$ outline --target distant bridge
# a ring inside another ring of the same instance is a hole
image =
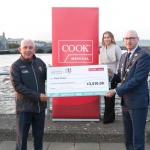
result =
[[[10,52],[10,50],[0,50],[0,54],[9,54]]]
[[[48,47],[50,46],[46,47],[36,47],[36,52],[39,53],[52,53],[52,47]]]
[[[46,46],[48,47],[36,47],[36,53],[52,53],[52,47]],[[19,53],[18,49],[16,48],[12,49],[4,50],[0,50],[0,54],[15,54]]]

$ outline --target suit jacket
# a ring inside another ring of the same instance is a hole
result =
[[[144,50],[142,50],[139,46],[135,51],[130,60],[127,66],[126,65],[127,69],[125,69],[125,65],[126,57],[127,53],[122,54],[119,65],[118,72],[117,74],[114,74],[114,76],[112,80],[112,82],[122,82],[120,87],[117,87],[116,90],[117,94],[121,97],[122,97],[121,102],[122,106],[124,103],[129,109],[133,109],[142,108],[148,107],[149,101],[148,82],[147,83],[148,76],[150,69],[150,55]]]

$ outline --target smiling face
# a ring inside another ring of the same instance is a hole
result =
[[[104,34],[104,42],[106,46],[109,46],[110,45],[112,40],[109,34],[107,33],[108,34]]]
[[[21,41],[21,45],[18,49],[24,59],[29,60],[31,60],[34,54],[35,54],[35,50],[36,51],[34,42],[32,40],[28,39],[29,40],[23,40]]]
[[[136,32],[132,30],[128,31],[125,35],[123,39],[124,41],[124,43],[126,47],[129,51],[131,51],[138,45],[139,39],[139,38]]]
[[[116,44],[114,37],[114,35],[109,31],[107,31],[103,33],[102,41],[102,45],[107,46],[105,47],[109,47],[112,43],[115,44]]]

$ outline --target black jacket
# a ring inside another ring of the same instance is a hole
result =
[[[41,102],[40,99],[40,93],[45,93],[45,89],[46,71],[46,66],[44,62],[39,58],[36,58],[35,54],[32,61],[30,61],[24,60],[22,57],[13,63],[10,70],[11,81],[14,89],[15,91],[16,107],[16,111],[29,112],[40,112],[45,109],[46,109],[47,103],[45,102]]]

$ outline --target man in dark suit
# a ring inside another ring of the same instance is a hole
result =
[[[148,84],[147,80],[150,69],[150,55],[144,50],[140,47],[138,46],[139,38],[136,31],[132,30],[129,30],[125,35],[123,39],[123,40],[128,52],[123,54],[122,54],[119,65],[117,74],[114,74],[112,70],[108,69],[109,76],[111,77],[112,82],[121,82],[121,85],[115,89],[111,90],[110,90],[103,96],[110,97],[112,97],[116,92],[121,98],[122,112],[124,129],[125,143],[126,149],[129,150],[144,150],[145,134],[146,119],[148,110],[149,101]]]

